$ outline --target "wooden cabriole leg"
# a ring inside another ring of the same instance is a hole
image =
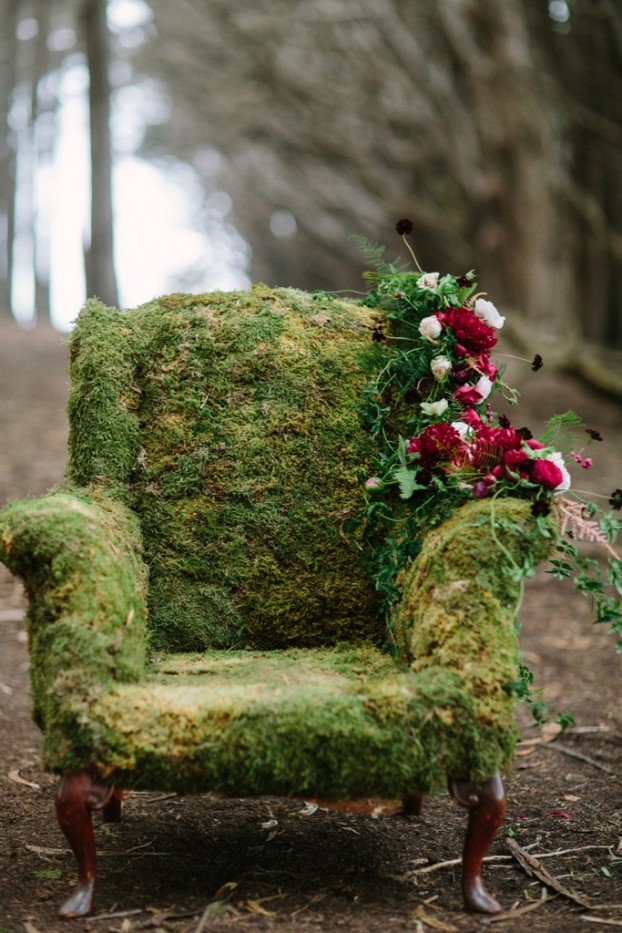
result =
[[[121,794],[113,787],[100,783],[89,771],[65,772],[62,777],[56,800],[56,810],[59,824],[76,858],[78,869],[78,883],[72,894],[59,910],[59,916],[66,919],[87,916],[92,912],[96,877],[96,856],[92,817],[93,810],[104,810],[107,819],[119,819],[121,810],[120,804]]]
[[[493,914],[501,912],[503,908],[487,891],[481,878],[482,862],[494,837],[504,818],[507,804],[505,790],[500,775],[496,774],[479,785],[469,781],[449,781],[449,788],[453,797],[469,811],[462,866],[462,888],[465,906],[469,910],[480,913]]]
[[[104,822],[119,822],[122,817],[122,803],[124,794],[120,788],[114,787],[111,793],[108,802],[102,807],[102,818]]]
[[[420,816],[422,811],[423,803],[425,798],[425,794],[421,792],[416,792],[403,800],[402,814],[409,816]]]

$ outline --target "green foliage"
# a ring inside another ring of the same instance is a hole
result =
[[[583,419],[571,410],[569,410],[564,413],[556,414],[546,421],[547,429],[540,438],[541,442],[546,446],[551,446],[560,447],[568,449],[572,444],[574,440],[574,432],[583,425]]]

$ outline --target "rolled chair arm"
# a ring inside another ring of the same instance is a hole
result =
[[[116,682],[136,682],[144,671],[146,570],[141,558],[141,540],[135,516],[122,504],[100,489],[54,493],[37,500],[14,502],[0,512],[0,559],[23,581],[29,601],[28,622],[34,709],[37,722],[44,730],[63,717],[63,709],[75,708],[77,696],[85,700],[96,690]]]
[[[549,556],[557,542],[558,528],[554,518],[533,517],[529,501],[507,499],[474,501],[461,508],[447,521],[428,533],[419,556],[402,577],[402,599],[393,618],[393,634],[397,647],[415,671],[422,672],[434,668],[452,671],[459,677],[467,694],[473,698],[479,721],[502,735],[514,733],[514,702],[510,685],[518,679],[519,650],[517,618],[524,578],[532,573],[535,566]]]

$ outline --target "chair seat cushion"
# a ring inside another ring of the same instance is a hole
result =
[[[220,793],[231,796],[296,795],[351,800],[369,795],[393,798],[444,787],[448,775],[458,778],[484,779],[506,763],[513,749],[512,704],[508,696],[509,722],[491,722],[478,712],[477,702],[464,688],[459,673],[433,666],[417,674],[371,646],[262,652],[238,650],[161,656],[151,664],[143,683],[119,685],[82,699],[63,718],[62,734],[45,735],[47,763],[54,770],[88,767],[126,787]]]

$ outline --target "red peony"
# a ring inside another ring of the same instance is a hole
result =
[[[476,429],[477,440],[482,443],[493,445],[507,451],[512,450],[522,450],[522,438],[512,427],[504,428],[490,427],[483,424]],[[524,450],[521,456],[525,457]]]
[[[548,490],[555,490],[565,480],[562,472],[556,464],[549,460],[543,459],[535,459],[531,474],[531,479]]]
[[[408,454],[418,454],[421,466],[430,469],[449,462],[462,462],[466,452],[466,446],[458,431],[450,425],[442,422],[428,426],[418,437],[409,439],[406,450]]]
[[[473,405],[482,402],[482,396],[476,386],[465,385],[457,389],[454,393],[454,397],[463,405]]]
[[[450,308],[437,315],[442,322],[453,331],[457,340],[456,355],[460,357],[465,356],[476,357],[491,350],[497,343],[494,329],[488,325],[471,310],[467,308]]]

